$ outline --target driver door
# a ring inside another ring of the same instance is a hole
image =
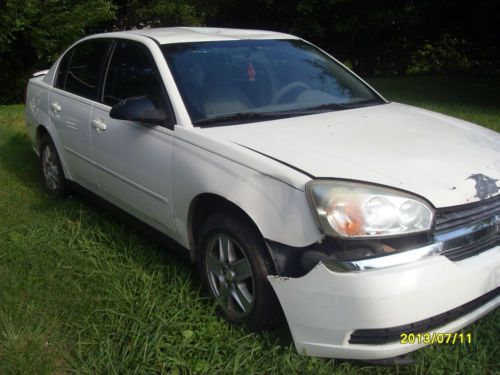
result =
[[[109,115],[111,106],[126,98],[146,95],[158,108],[164,109],[166,113],[170,113],[165,90],[152,56],[146,46],[136,42],[125,40],[117,40],[114,45],[103,85],[102,99],[100,103],[94,105],[91,117],[91,141],[94,160],[103,197],[119,207],[166,234],[174,234],[174,221],[171,200],[171,162],[173,142],[173,131],[164,124],[153,125],[123,120],[112,119]]]

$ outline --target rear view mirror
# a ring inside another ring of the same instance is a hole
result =
[[[145,123],[150,124],[163,125],[167,117],[163,110],[156,107],[150,99],[145,96],[133,97],[127,98],[114,105],[111,109],[110,114],[111,118]]]

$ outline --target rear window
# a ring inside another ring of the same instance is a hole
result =
[[[79,44],[66,54],[64,58],[62,59],[56,80],[56,87],[88,99],[96,100],[97,99],[100,74],[102,67],[110,42],[107,40],[90,40]]]
[[[66,77],[68,66],[74,51],[74,48],[72,49],[66,53],[59,64],[58,71],[56,77],[55,87],[62,89],[64,89],[66,81]]]

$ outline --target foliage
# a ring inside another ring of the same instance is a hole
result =
[[[471,61],[464,51],[466,43],[464,39],[455,38],[448,34],[444,34],[438,41],[425,41],[414,50],[411,57],[407,71],[410,73],[426,73],[465,72],[473,70],[478,63],[477,61]]]
[[[294,33],[311,41],[333,54],[363,76],[398,75],[414,73],[481,71],[500,72],[500,26],[496,0],[477,0],[472,7],[466,0],[381,0],[377,1],[355,0],[174,0],[90,0],[0,0],[0,103],[19,102],[29,74],[36,70],[47,68],[68,45],[83,35],[105,31],[150,27],[204,25],[219,27],[258,28]]]
[[[1,40],[7,47],[18,38],[22,39],[34,50],[37,59],[44,63],[50,63],[57,57],[59,53],[78,38],[84,35],[89,27],[98,25],[113,18],[116,7],[108,0],[95,0],[91,2],[81,1],[54,0],[48,1],[36,0],[14,1],[8,0],[1,18],[6,19],[6,25],[2,23],[2,33],[5,40]],[[14,30],[8,28],[10,22],[15,24]]]
[[[171,1],[153,0],[143,1],[133,0],[129,1],[97,0],[90,1],[74,0],[8,0],[0,5],[0,80],[3,84],[0,88],[0,103],[19,102],[28,78],[34,71],[48,68],[67,47],[79,38],[87,34],[111,30],[158,26],[176,24],[200,24],[199,19],[196,15],[195,6],[185,1]]]
[[[411,69],[415,59],[426,66],[418,71],[449,71],[447,65],[430,58],[421,60],[418,55],[429,46],[443,51],[436,51],[430,57],[450,54],[459,57],[465,56],[468,63],[460,66],[453,64],[449,68],[452,72],[455,68],[476,69],[487,66],[492,70],[500,71],[500,24],[495,6],[497,2],[493,0],[479,0],[471,8],[470,3],[460,0],[451,2],[447,0],[381,0],[377,1],[355,0],[259,0],[253,1],[215,0],[217,9],[214,16],[206,18],[209,25],[228,25],[236,27],[253,27],[292,32],[312,41],[342,60],[348,60],[356,72],[366,76],[381,75],[403,75]],[[460,41],[450,45],[447,41]]]
[[[25,85],[26,79],[33,70],[49,67],[61,52],[77,39],[85,34],[90,27],[95,27],[114,18],[115,6],[110,0],[95,0],[91,2],[72,0],[52,0],[48,1],[40,0],[7,0],[2,7],[0,15],[0,58],[1,66],[0,75],[1,81],[5,83],[0,88],[0,102],[19,101],[21,92]]]
[[[132,0],[127,0],[123,1],[114,1],[118,6],[118,21],[114,26],[115,29],[126,29],[150,27],[159,27],[173,25],[200,25],[201,19],[198,15],[198,11],[196,6],[193,2],[181,1],[147,0],[148,1]]]

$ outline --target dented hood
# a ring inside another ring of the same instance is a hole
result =
[[[300,170],[315,178],[341,178],[371,182],[391,186],[417,194],[427,199],[436,207],[454,206],[488,198],[499,193],[500,179],[500,134],[482,127],[457,119],[407,105],[391,103],[383,105],[248,124],[208,128],[204,130],[211,134],[233,142]]]

